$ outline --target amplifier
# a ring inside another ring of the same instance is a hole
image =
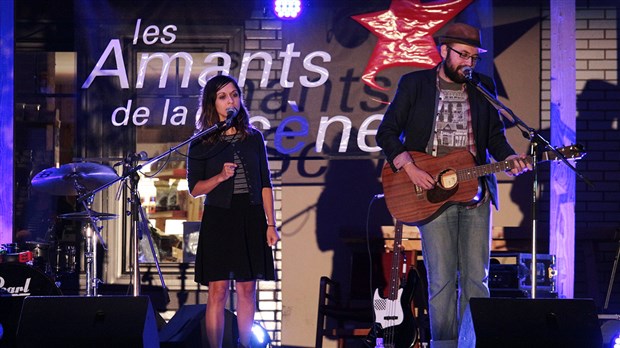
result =
[[[532,254],[524,253],[492,253],[489,278],[489,289],[507,289],[531,291],[531,268]],[[545,254],[537,254],[536,259],[536,289],[552,293],[556,292],[556,280],[557,274],[555,262],[555,255]]]

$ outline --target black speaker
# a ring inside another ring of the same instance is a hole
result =
[[[195,348],[200,347],[207,348],[209,347],[207,339],[205,321],[206,305],[185,305],[181,307],[164,327],[159,331],[160,348]],[[222,348],[237,348],[238,331],[236,315],[227,309],[225,315],[225,328]]]
[[[140,287],[140,294],[149,297],[153,309],[157,312],[165,312],[169,301],[162,286],[141,284]],[[132,284],[111,284],[103,283],[98,285],[98,294],[105,296],[107,295],[112,296],[122,296],[131,294],[133,286]]]
[[[24,300],[17,333],[17,342],[19,347],[115,347],[155,347],[159,345],[154,313],[148,297],[144,296],[117,296],[83,297],[74,296],[40,297],[30,296]]]
[[[462,320],[459,338],[459,347],[496,348],[527,347],[531,348],[536,347],[602,347],[602,337],[595,305],[592,299],[536,299],[492,298],[472,298]]]

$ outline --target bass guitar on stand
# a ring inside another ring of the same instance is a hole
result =
[[[379,289],[376,288],[373,299],[373,305],[375,317],[375,324],[370,334],[376,336],[368,338],[373,339],[382,338],[384,348],[408,348],[413,347],[418,337],[418,329],[412,309],[412,301],[416,284],[418,275],[415,269],[407,273],[407,266],[406,257],[403,261],[402,243],[403,223],[397,220],[395,224],[395,233],[389,283],[386,299],[381,296]]]

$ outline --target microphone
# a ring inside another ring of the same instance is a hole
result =
[[[226,110],[227,117],[226,118],[226,123],[229,127],[234,117],[238,114],[238,110],[236,108],[232,107],[228,107]]]
[[[467,66],[466,66],[461,69],[461,70],[464,76],[467,80],[472,81],[472,78],[473,70],[471,67]]]
[[[146,151],[142,151],[138,153],[128,153],[124,160],[121,161],[114,164],[114,167],[121,165],[127,166],[132,164],[132,162],[137,161],[143,161],[148,159],[148,155]]]
[[[384,198],[384,194],[383,193],[381,194],[376,194],[372,197],[375,199],[380,199]]]
[[[129,153],[126,158],[126,161],[130,162],[133,161],[142,161],[148,159],[148,155],[146,151],[142,151],[138,153]]]

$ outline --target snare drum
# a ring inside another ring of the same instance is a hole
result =
[[[51,278],[39,269],[25,264],[15,263],[0,263],[0,296],[20,297],[32,295],[43,296],[62,295],[61,291],[56,285]]]

